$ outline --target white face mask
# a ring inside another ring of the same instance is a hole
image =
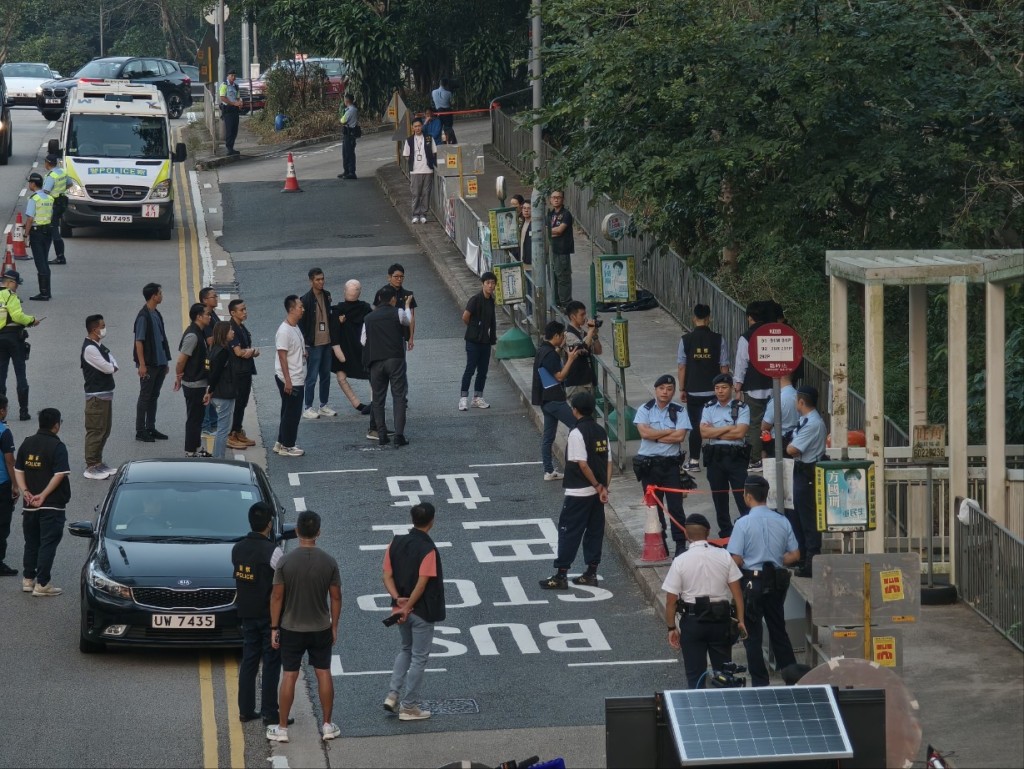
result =
[[[106,336],[107,330],[105,327],[99,330],[99,338],[102,339]]]

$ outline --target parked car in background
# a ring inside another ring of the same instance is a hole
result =
[[[54,78],[54,74],[47,64],[39,63],[8,62],[0,66],[0,71],[6,80],[9,97],[13,99],[15,106],[36,107],[37,94],[42,84]]]
[[[4,76],[0,70],[0,165],[7,165],[13,151],[13,128],[11,118],[11,107],[13,103],[8,94]]]
[[[179,61],[179,66],[185,75],[189,77],[191,81],[191,91],[194,102],[203,100],[204,87],[205,87],[201,77],[200,70],[198,66],[181,63]]]
[[[327,80],[326,89],[328,97],[340,101],[347,87],[350,66],[345,60],[337,58],[310,57],[303,60],[285,60],[276,62],[257,79],[239,80],[239,93],[243,103],[242,113],[263,109],[266,103],[266,92],[269,73],[276,69],[290,68],[299,76],[315,71],[314,66],[322,69]]]
[[[100,82],[104,80],[127,80],[155,85],[163,95],[171,118],[178,118],[193,102],[191,90],[191,79],[184,73],[176,62],[165,59],[144,57],[107,57],[95,59],[87,63],[71,77],[47,82],[41,86],[35,103],[46,119],[57,120],[62,116],[67,105],[69,95],[80,82]]]

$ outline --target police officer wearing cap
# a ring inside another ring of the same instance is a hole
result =
[[[827,428],[817,409],[818,393],[816,388],[804,384],[797,390],[796,407],[799,417],[790,444],[785,451],[795,460],[793,480],[794,505],[799,525],[794,526],[803,559],[796,576],[807,577],[812,576],[812,559],[821,552],[821,535],[817,528],[814,482],[816,463],[825,458]]]
[[[777,668],[781,670],[796,661],[785,623],[784,604],[791,575],[786,567],[798,562],[800,553],[794,531],[787,518],[766,506],[770,483],[760,475],[748,475],[744,485],[744,495],[751,512],[736,522],[728,546],[728,552],[743,572],[742,586],[749,637],[744,640],[752,686],[768,686],[770,682],[762,650],[762,618],[768,629],[769,639]]]
[[[9,364],[13,363],[15,372],[20,421],[27,421],[31,419],[29,408],[29,388],[26,371],[26,354],[25,329],[39,324],[39,319],[23,312],[21,303],[17,293],[17,288],[23,282],[19,272],[13,269],[7,269],[0,276],[0,346],[0,394],[7,395],[7,377]]]
[[[634,422],[641,436],[640,448],[633,460],[634,473],[643,488],[653,485],[676,489],[682,488],[682,478],[680,469],[685,457],[682,447],[692,426],[685,409],[679,404],[672,402],[675,392],[675,378],[665,373],[655,381],[655,397],[637,409]],[[670,527],[675,547],[675,556],[679,556],[686,548],[686,537],[680,526],[683,519],[683,500],[681,492],[657,492],[675,523],[668,524],[662,506],[658,507],[663,542],[667,545],[667,532]]]
[[[742,575],[737,565],[725,550],[706,542],[711,525],[702,514],[690,514],[685,521],[686,532],[690,542],[689,548],[674,560],[661,588],[667,593],[665,615],[670,646],[681,650],[689,689],[697,689],[706,671],[709,658],[712,670],[721,670],[723,664],[732,660],[732,615],[734,610],[741,638],[746,635],[745,610],[740,584]]]
[[[43,178],[39,173],[33,172],[28,176],[28,187],[31,194],[26,204],[26,221],[25,226],[29,233],[29,239],[34,261],[36,266],[39,285],[39,293],[29,299],[35,301],[47,301],[51,298],[50,285],[50,270],[48,259],[51,238],[54,204],[53,198],[43,190]]]
[[[239,123],[240,109],[243,105],[236,82],[236,73],[235,69],[230,69],[227,74],[226,81],[220,84],[218,92],[222,119],[224,124],[224,142],[228,155],[237,155],[241,153],[233,148],[237,136]]]
[[[749,509],[743,498],[743,483],[747,473],[747,468],[751,448],[745,441],[750,418],[750,410],[744,402],[732,399],[733,377],[728,374],[720,374],[713,379],[715,398],[706,405],[702,413],[700,428],[702,438],[708,442],[703,449],[704,463],[706,468],[721,539],[730,536],[733,526],[729,510],[728,492],[732,491],[740,517],[745,516]]]
[[[67,207],[67,173],[59,164],[57,154],[48,154],[45,159],[45,167],[47,174],[43,182],[43,190],[53,198],[53,208],[51,236],[56,258],[48,263],[56,265],[66,265],[65,245],[60,232],[60,224],[61,218]]]

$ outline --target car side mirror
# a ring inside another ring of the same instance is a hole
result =
[[[187,152],[186,145],[180,142],[176,144],[174,153],[173,162],[182,162],[186,160],[187,156]]]
[[[80,521],[76,522],[68,523],[68,531],[72,536],[84,538],[93,538],[95,535],[95,529],[93,523],[89,521]]]
[[[281,538],[283,540],[292,540],[297,538],[297,533],[295,524],[283,524]]]

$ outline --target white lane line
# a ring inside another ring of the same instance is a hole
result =
[[[306,505],[304,497],[294,497],[293,501],[296,512],[302,512],[306,510]]]
[[[216,237],[220,237],[224,234],[222,230],[212,230],[212,234],[216,239]]]
[[[217,208],[215,207],[209,207],[208,209],[208,213],[211,214],[216,214],[217,212]]]
[[[204,189],[212,189],[212,184],[210,183],[204,183],[203,185]]]
[[[567,663],[568,667],[609,666],[632,665],[655,664],[673,664],[678,662],[678,659],[657,659],[655,660],[635,660],[617,661],[599,662]]]
[[[216,263],[216,267],[226,267],[227,265],[227,260],[217,260]]]
[[[196,217],[196,229],[200,251],[203,276],[202,285],[210,285],[213,281],[213,268],[211,251],[207,235],[205,217],[202,206],[199,202],[201,198],[197,172],[190,170],[189,175],[193,201],[196,201],[195,207]]]
[[[359,547],[360,551],[381,551],[386,550],[389,546],[389,544],[383,544],[379,545],[360,545]],[[434,546],[439,548],[444,547],[452,547],[452,542],[433,542]]]
[[[471,464],[467,467],[473,468],[496,467],[526,466],[529,465],[539,465],[543,463],[539,461],[530,461],[526,462],[495,463],[489,464]]]
[[[331,670],[332,676],[352,676],[375,675],[389,675],[393,672],[390,670],[346,672],[344,670],[339,655],[332,655]],[[426,668],[424,672],[439,673],[443,673],[448,671],[444,668]]]
[[[247,457],[243,454],[239,453],[235,453],[234,455],[234,459],[238,461],[245,461]]]
[[[12,230],[13,226],[13,224],[7,224],[4,230],[4,234],[5,236]]]
[[[48,130],[52,129],[56,125],[56,121],[49,121],[47,128]],[[48,146],[47,144],[43,144],[44,147]]]
[[[365,468],[363,469],[346,469],[332,470],[310,471],[303,471],[288,474],[290,486],[300,486],[300,475],[315,474],[330,474],[351,473],[376,472],[377,468]]]
[[[272,755],[267,759],[270,763],[272,769],[290,769],[287,756],[281,755]]]
[[[34,161],[32,164],[32,168],[37,168],[38,166],[38,161]]]
[[[23,197],[26,195],[27,189],[28,188],[22,188],[22,189],[19,194],[19,197]]]

